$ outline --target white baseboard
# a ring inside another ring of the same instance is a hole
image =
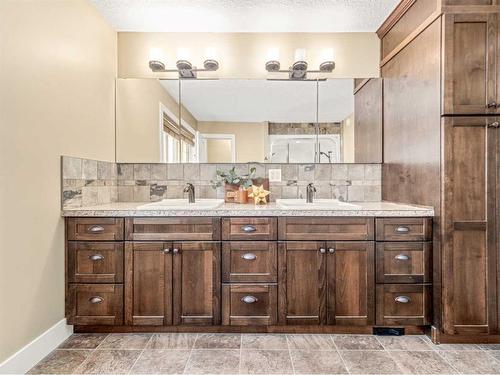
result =
[[[2,363],[0,363],[0,374],[24,374],[43,358],[56,348],[73,333],[73,326],[67,325],[66,323],[66,319],[63,319],[57,323],[10,357]]]

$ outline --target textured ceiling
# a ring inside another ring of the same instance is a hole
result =
[[[112,25],[117,31],[180,32],[374,32],[397,4],[400,0],[90,0]]]

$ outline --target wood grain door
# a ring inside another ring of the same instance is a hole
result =
[[[329,242],[327,246],[327,282],[328,286],[327,305],[328,324],[347,325],[369,325],[375,323],[375,293],[374,258],[374,244],[370,242]]]
[[[282,242],[278,244],[279,294],[278,298],[279,308],[279,324],[297,324],[295,325],[312,324],[325,324],[327,319],[326,300],[326,251],[324,242]]]
[[[444,62],[444,83],[443,114],[484,114],[499,113],[499,91],[500,83],[498,78],[500,63],[497,56],[499,47],[498,15],[494,13],[466,14],[445,14],[444,19],[444,45],[445,49]]]
[[[130,325],[172,325],[172,244],[161,242],[130,242],[125,244],[125,324]]]
[[[220,298],[221,290],[221,247],[220,242],[174,242],[173,247],[173,288],[174,292],[173,307],[173,324],[219,325],[221,320]]]
[[[499,129],[490,126],[497,119],[482,117],[444,118],[444,157],[443,214],[444,233],[443,244],[443,287],[444,331],[449,334],[458,333],[490,333],[497,330],[497,293],[498,229],[496,221],[498,201]]]

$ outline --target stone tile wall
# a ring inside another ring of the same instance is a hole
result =
[[[281,198],[304,198],[307,184],[312,182],[317,188],[316,198],[333,198],[345,201],[381,201],[381,164],[148,164],[112,163],[68,157],[63,157],[62,191],[63,199],[63,207],[77,207],[114,202],[141,202],[156,201],[167,198],[184,198],[183,188],[187,182],[194,184],[197,198],[224,198],[224,188],[213,189],[210,182],[216,178],[216,169],[227,170],[235,166],[238,173],[248,173],[250,167],[256,167],[256,177],[267,177],[269,169],[281,169],[282,182],[270,182],[271,201]]]

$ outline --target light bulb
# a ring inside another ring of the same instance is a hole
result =
[[[322,50],[320,56],[320,62],[325,62],[334,61],[334,53],[333,48],[326,48]]]
[[[295,50],[294,58],[294,62],[302,61],[306,61],[306,50],[301,48]]]
[[[149,61],[162,61],[163,55],[163,54],[160,48],[158,48],[154,47],[150,49],[149,54]]]
[[[217,50],[213,47],[207,47],[205,50],[205,60],[217,60]]]
[[[190,52],[189,49],[181,47],[181,48],[178,49],[177,54],[177,60],[182,60],[189,61],[190,56]]]
[[[269,48],[267,54],[267,61],[279,61],[279,57],[280,53],[279,52],[279,48],[273,47],[274,48]]]

